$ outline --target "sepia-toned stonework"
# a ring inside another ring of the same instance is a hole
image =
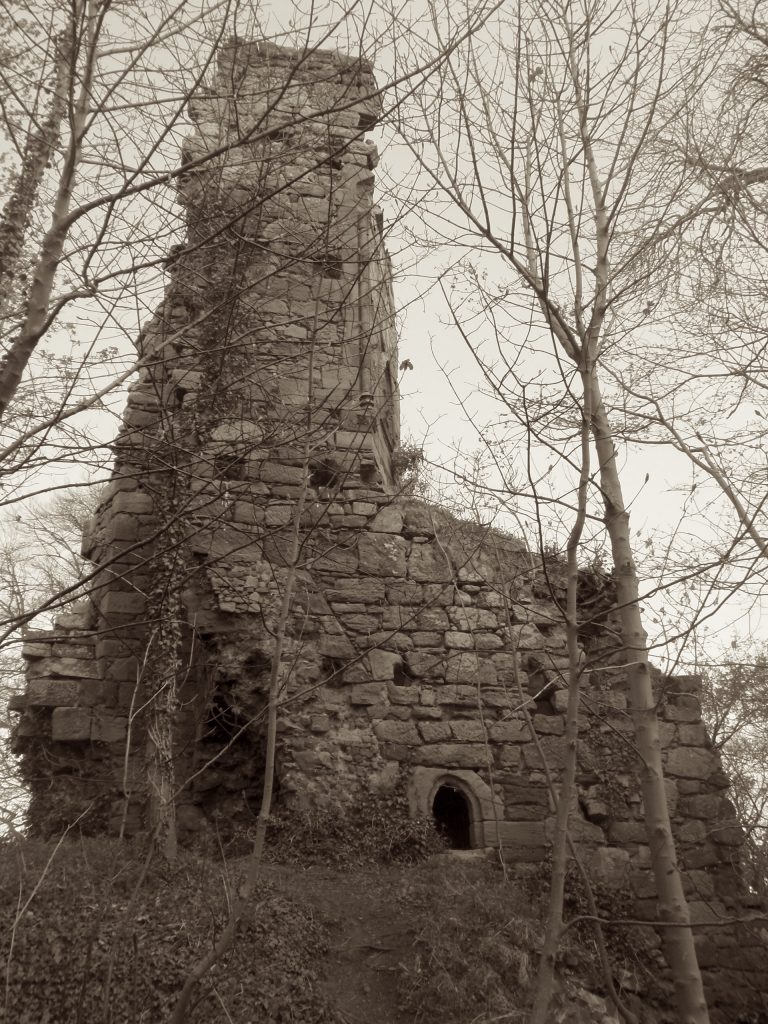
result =
[[[232,43],[223,49],[215,79],[188,106],[196,128],[184,146],[179,195],[187,216],[187,240],[168,256],[166,298],[136,342],[144,366],[131,389],[114,452],[114,474],[84,541],[84,552],[99,570],[91,596],[47,630],[26,637],[27,685],[14,738],[31,792],[31,822],[96,807],[106,829],[134,833],[145,825],[146,673],[157,638],[164,576],[179,583],[182,640],[176,736],[179,828],[189,836],[216,824],[251,823],[260,801],[267,689],[290,564],[298,564],[282,654],[277,799],[282,806],[341,806],[404,786],[414,815],[430,815],[444,786],[467,802],[470,846],[500,848],[507,865],[537,865],[548,855],[553,829],[543,758],[556,778],[562,765],[567,657],[563,618],[565,573],[557,559],[543,560],[511,536],[463,522],[412,497],[399,495],[398,365],[390,266],[374,194],[375,145],[366,138],[383,107],[367,63],[321,50],[303,54],[262,43]],[[580,605],[584,675],[577,803],[572,811],[571,832],[598,882],[632,893],[637,916],[654,917],[654,889],[609,579],[584,572]],[[659,679],[658,688],[670,808],[694,922],[752,914],[758,902],[743,887],[738,856],[743,839],[728,799],[728,782],[702,723],[695,677]],[[765,924],[700,929],[697,944],[718,1020],[737,1020],[724,1007],[737,998],[749,1009],[765,986]]]

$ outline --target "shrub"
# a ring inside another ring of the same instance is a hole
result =
[[[302,809],[280,809],[272,819],[268,843],[268,857],[276,863],[327,864],[337,866],[361,866],[371,864],[413,864],[425,860],[430,854],[445,850],[445,845],[431,819],[414,819],[409,817],[407,800],[403,791],[399,790],[392,794],[369,796],[348,808]]]

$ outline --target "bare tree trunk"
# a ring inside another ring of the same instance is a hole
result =
[[[177,856],[177,836],[175,806],[175,764],[174,735],[179,705],[178,679],[181,663],[182,625],[181,589],[185,581],[182,547],[183,539],[177,501],[168,501],[165,513],[167,528],[162,541],[163,550],[153,565],[156,583],[150,598],[150,615],[157,622],[150,641],[146,676],[151,692],[148,705],[147,740],[147,785],[149,797],[149,824],[152,830],[154,846],[170,864]]]
[[[578,553],[587,511],[587,495],[590,477],[590,432],[592,397],[590,371],[582,369],[583,401],[581,412],[580,444],[581,458],[576,517],[567,543],[567,592],[565,616],[568,650],[568,698],[565,729],[566,755],[557,802],[552,870],[546,931],[537,978],[530,1024],[547,1024],[549,1007],[553,996],[555,963],[562,930],[564,889],[568,857],[568,819],[574,793],[577,767],[579,726],[578,717],[581,670],[578,640],[578,616],[577,599],[579,575]]]
[[[641,780],[644,805],[644,818],[658,897],[660,919],[665,922],[676,922],[680,926],[664,928],[667,955],[673,975],[681,1024],[708,1024],[709,1016],[690,923],[690,917],[677,860],[664,785],[660,737],[646,641],[640,608],[639,585],[630,542],[629,515],[624,503],[610,424],[601,398],[597,376],[593,371],[592,389],[593,395],[592,430],[598,457],[607,531],[611,542],[623,643],[626,659],[630,704],[636,745],[642,759]]]
[[[79,165],[83,139],[90,106],[91,83],[96,56],[96,36],[97,0],[87,0],[87,9],[83,17],[85,41],[85,53],[82,80],[78,97],[71,114],[71,134],[56,193],[50,226],[43,239],[33,274],[24,320],[19,335],[15,338],[0,364],[0,420],[5,413],[16,392],[28,362],[46,328],[52,290],[68,231],[68,217]],[[73,33],[77,31],[77,24],[83,11],[78,5],[73,16]],[[73,53],[69,60],[75,61],[77,56]]]
[[[57,147],[67,104],[71,54],[71,48],[65,33],[60,33],[55,39],[55,79],[49,111],[42,124],[30,134],[25,147],[21,168],[0,216],[0,323],[10,314],[26,236],[45,170],[50,162]]]
[[[620,999],[615,986],[599,913],[589,874],[580,857],[569,832],[567,838],[569,850],[583,883],[589,911],[591,916],[606,989],[621,1018],[628,1024],[639,1024],[637,1018]],[[528,708],[520,677],[519,654],[515,650],[513,664],[513,673],[516,689],[520,699],[522,711],[527,727],[543,765],[548,790],[550,809],[557,810],[557,793],[549,764]],[[565,929],[565,925],[561,930],[561,937]]]

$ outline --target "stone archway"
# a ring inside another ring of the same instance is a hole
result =
[[[475,771],[465,770],[438,769],[419,766],[414,768],[408,787],[409,808],[412,817],[435,818],[448,834],[449,843],[455,849],[475,849],[498,845],[498,823],[504,819],[503,803]],[[437,815],[435,805],[438,799]]]

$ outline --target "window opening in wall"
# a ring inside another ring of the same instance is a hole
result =
[[[319,271],[321,276],[337,280],[342,278],[343,274],[343,262],[340,257],[335,258],[330,256],[318,261]]]
[[[208,718],[205,724],[204,740],[226,743],[238,737],[242,731],[241,727],[243,723],[241,717],[231,703],[227,693],[219,692],[214,695],[208,713]]]
[[[393,670],[393,681],[394,685],[405,686],[409,686],[414,685],[413,681],[414,677],[407,664],[401,662],[394,665]]]
[[[243,456],[237,456],[229,453],[216,456],[213,461],[213,469],[214,477],[221,480],[230,480],[239,481],[245,479],[246,461]]]
[[[371,463],[362,463],[360,469],[360,481],[368,486],[373,486],[377,483],[378,473],[376,465]]]
[[[448,785],[443,785],[438,789],[433,802],[433,815],[437,829],[446,839],[451,849],[471,849],[470,834],[470,809],[468,801],[462,792],[455,787]]]
[[[324,487],[329,488],[338,485],[339,481],[339,475],[332,465],[322,462],[318,462],[311,467],[310,474],[310,486],[315,487]]]

